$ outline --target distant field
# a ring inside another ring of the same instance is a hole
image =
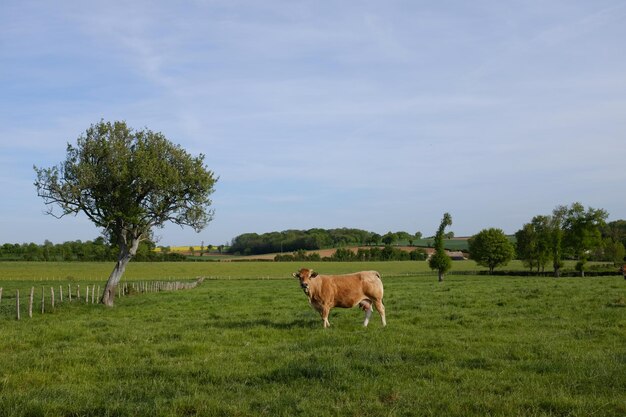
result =
[[[397,262],[256,262],[130,262],[123,279],[130,280],[142,280],[193,279],[200,276],[226,278],[291,278],[291,273],[302,267],[311,267],[323,273],[345,273],[365,269],[378,270],[382,275],[398,276],[414,274],[433,274],[426,261],[401,261]],[[114,266],[114,262],[0,262],[0,280],[54,280],[69,281],[76,280],[105,281]],[[451,273],[485,270],[472,261],[454,261]],[[524,269],[520,261],[513,261],[505,269]],[[573,263],[569,262],[566,266],[573,268]]]
[[[311,267],[321,272],[334,273],[352,272],[356,269],[376,269],[384,275],[404,275],[418,273],[426,273],[430,271],[426,262],[375,262],[361,263],[319,262],[313,263],[237,262],[131,262],[128,266],[123,279],[131,281],[133,280],[192,279],[200,276],[238,279],[245,278],[291,278],[291,273],[304,266]],[[0,262],[0,280],[58,280],[63,281],[74,280],[105,281],[113,268],[113,262]],[[463,262],[462,269],[467,270],[475,270],[478,266],[473,262]]]
[[[175,272],[180,276],[231,274],[239,279],[208,280],[196,289],[177,292],[137,295],[119,299],[113,309],[81,303],[63,304],[52,313],[18,321],[0,313],[0,416],[7,416],[299,416],[624,416],[626,411],[626,288],[622,277],[582,278],[514,278],[452,275],[441,285],[433,275],[397,276],[412,270],[426,271],[423,262],[363,264],[314,264],[320,271],[334,272],[375,267],[383,272],[388,326],[382,329],[376,312],[368,329],[361,328],[363,313],[357,309],[332,311],[330,329],[323,329],[319,317],[309,306],[296,281],[286,279],[297,265],[256,263],[228,264],[131,264],[129,279],[163,278]],[[48,273],[81,275],[95,269],[93,264],[48,264]],[[1,264],[0,285],[31,285],[25,278],[6,280],[7,264]],[[33,267],[38,264],[23,263],[8,275]],[[275,274],[279,279],[241,279]],[[112,264],[97,265],[105,275]],[[223,268],[199,271],[198,267]]]
[[[457,237],[459,238],[447,239],[444,240],[444,245],[446,249],[453,251],[468,251],[468,238],[464,237]],[[200,254],[203,249],[201,246],[191,245],[181,246],[170,246],[169,251],[188,255],[192,255],[191,249],[193,249],[193,255],[200,256]],[[410,248],[406,248],[412,250],[420,247],[425,248],[434,246],[434,238],[428,238],[424,239],[415,240]],[[227,248],[223,250],[223,254],[219,252],[215,246],[212,246],[211,252],[208,255],[206,252],[204,256],[219,256],[217,257],[227,256]],[[393,246],[402,246],[409,247],[409,241],[397,241]],[[336,249],[330,248],[319,249],[322,251],[332,253]],[[153,249],[157,252],[161,252],[161,247],[157,247]],[[204,250],[206,251],[207,247],[205,245]],[[331,256],[327,254],[323,256]]]

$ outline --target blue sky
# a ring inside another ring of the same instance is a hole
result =
[[[99,120],[124,120],[131,126],[159,131],[194,154],[205,153],[207,166],[220,176],[213,198],[216,217],[201,234],[172,225],[157,231],[163,245],[223,244],[242,233],[293,229],[352,227],[383,233],[400,230],[433,234],[444,212],[451,212],[455,235],[470,235],[491,226],[513,234],[536,214],[549,214],[555,206],[579,201],[586,206],[607,209],[611,220],[626,218],[626,3],[622,1],[331,1],[246,1],[226,0],[186,1],[3,1],[0,7],[0,243],[89,240],[100,234],[84,216],[57,219],[43,214],[45,207],[35,190],[33,165],[47,168],[64,160],[66,145]]]

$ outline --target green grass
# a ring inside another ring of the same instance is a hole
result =
[[[445,284],[437,284],[435,276],[390,276],[405,270],[405,265],[389,266],[384,280],[388,327],[382,328],[376,312],[368,329],[362,328],[362,311],[333,309],[330,329],[322,329],[320,317],[311,309],[294,279],[210,279],[194,290],[132,296],[117,300],[114,308],[76,303],[60,305],[53,313],[15,320],[0,313],[0,416],[131,416],[174,416],[195,415],[218,416],[420,416],[623,416],[626,410],[626,286],[622,277],[553,279],[468,276],[449,276]],[[263,273],[283,273],[258,263],[235,265],[241,275],[232,274],[232,278],[248,278],[254,268]],[[0,278],[0,286],[30,286],[34,281]],[[156,279],[159,269],[169,277],[170,270],[157,263],[149,276]],[[354,269],[367,269],[371,265],[349,264]]]
[[[303,267],[311,267],[322,273],[346,273],[358,270],[377,270],[384,276],[424,275],[432,273],[426,261],[400,261],[396,262],[152,262],[130,262],[122,279],[130,281],[160,279],[193,279],[199,276],[225,278],[290,278],[292,273]],[[26,280],[41,281],[77,281],[81,280],[105,282],[114,266],[114,262],[20,262],[0,262],[0,281]],[[450,274],[487,270],[471,261],[454,261]],[[512,261],[503,269],[512,270],[526,270],[520,261]],[[565,261],[565,269],[573,270],[575,261]]]

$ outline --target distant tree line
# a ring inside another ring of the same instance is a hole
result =
[[[551,266],[555,276],[559,277],[564,259],[577,260],[576,269],[583,277],[587,266],[587,262],[592,260],[599,261],[609,261],[616,265],[624,262],[626,239],[626,221],[621,220],[605,223],[609,213],[602,209],[586,208],[579,202],[566,206],[558,206],[548,215],[537,215],[520,230],[516,234],[516,255],[531,271],[544,272],[546,267]]]
[[[229,253],[237,255],[255,255],[271,253],[289,253],[301,250],[315,250],[327,248],[340,248],[348,246],[376,246],[382,244],[391,245],[397,242],[405,242],[411,245],[423,236],[420,232],[412,234],[405,232],[389,232],[383,235],[359,229],[344,228],[330,229],[322,229],[316,228],[308,230],[290,230],[260,234],[254,233],[248,233],[237,236],[232,240]]]
[[[367,261],[393,261],[416,260],[425,260],[429,257],[424,249],[416,249],[410,252],[406,251],[387,245],[383,248],[378,247],[366,248],[359,248],[356,252],[350,249],[344,248],[338,248],[332,256],[323,258],[317,253],[309,253],[301,249],[290,254],[280,254],[275,256],[274,260],[279,262],[330,261],[348,262]]]
[[[103,237],[99,237],[91,241],[84,241],[78,240],[55,244],[47,240],[43,244],[27,243],[17,244],[6,243],[0,246],[0,260],[49,261],[116,261],[119,254],[119,247],[111,244]],[[155,245],[150,241],[144,241],[139,245],[136,256],[132,260],[139,261],[184,261],[186,256],[176,253],[160,253],[154,251]]]

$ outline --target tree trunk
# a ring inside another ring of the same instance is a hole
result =
[[[108,307],[112,307],[114,303],[115,293],[116,288],[123,274],[128,263],[136,253],[139,243],[139,239],[133,239],[129,248],[126,244],[120,244],[120,253],[115,267],[109,277],[102,296],[100,302]]]
[[[442,282],[444,281],[444,277],[445,275],[442,271],[438,271],[438,282]]]

